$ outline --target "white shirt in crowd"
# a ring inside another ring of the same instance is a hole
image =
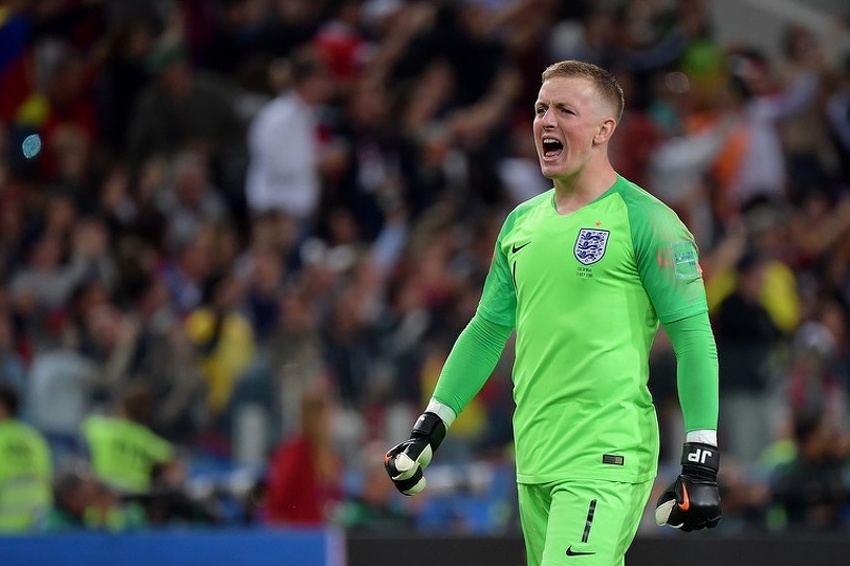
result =
[[[292,91],[271,100],[262,108],[252,122],[248,134],[250,160],[246,182],[246,199],[251,212],[280,211],[300,219],[308,218],[313,212],[319,199],[320,183],[317,169],[318,157],[317,122],[314,110]]]

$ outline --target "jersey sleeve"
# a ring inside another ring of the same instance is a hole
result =
[[[661,322],[668,323],[707,311],[706,294],[699,261],[698,250],[693,236],[674,212],[659,201],[649,201],[629,206],[631,230],[638,271],[645,289]]]
[[[492,323],[475,315],[456,341],[444,365],[434,391],[433,399],[451,408],[458,416],[479,391],[489,377],[499,360],[512,329],[508,327]]]
[[[516,294],[508,261],[502,247],[505,236],[510,234],[519,213],[516,208],[506,219],[498,235],[489,272],[486,278],[476,313],[455,342],[438,379],[432,400],[451,408],[457,416],[477,393],[486,381],[499,359],[506,343],[515,325],[516,313]]]
[[[719,400],[718,371],[718,360],[716,346],[707,311],[664,325],[676,354],[677,366],[677,389],[686,432],[717,429]]]
[[[517,300],[512,276],[507,258],[502,248],[502,242],[504,238],[512,229],[517,216],[517,211],[513,211],[507,218],[500,232],[495,245],[493,257],[490,268],[483,287],[482,294],[476,313],[482,318],[498,325],[513,328],[515,325]]]

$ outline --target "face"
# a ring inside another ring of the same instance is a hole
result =
[[[601,99],[591,81],[580,77],[553,77],[542,83],[534,109],[533,136],[542,173],[549,179],[564,179],[576,175],[591,158],[596,147],[611,135],[601,135],[606,125],[613,131],[613,113]]]

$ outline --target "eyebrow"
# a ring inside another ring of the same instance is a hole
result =
[[[577,113],[575,106],[568,103],[561,102],[557,102],[550,104],[539,100],[534,103],[533,107],[536,109],[540,106],[546,106],[547,108],[551,106],[560,109],[566,109]]]

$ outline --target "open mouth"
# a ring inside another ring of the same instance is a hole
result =
[[[547,159],[555,158],[561,154],[565,146],[558,140],[551,138],[544,138],[542,141],[543,156]]]

